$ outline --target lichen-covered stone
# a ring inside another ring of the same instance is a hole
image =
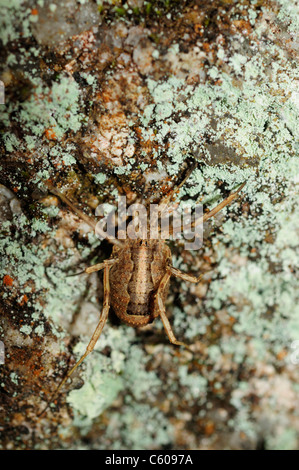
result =
[[[1,341],[5,344],[5,365],[0,365],[1,385],[0,435],[2,449],[164,449],[298,449],[299,312],[298,307],[298,160],[296,147],[298,110],[296,34],[299,26],[295,0],[184,1],[140,0],[117,1],[111,0],[17,1],[2,2],[0,23],[2,47],[0,77],[5,87],[5,104],[0,104],[1,119],[0,202]],[[177,337],[190,342],[192,353],[169,345],[160,321],[137,331],[118,323],[112,314],[96,348],[61,395],[40,415],[64,374],[85,349],[98,320],[102,304],[102,275],[68,276],[110,256],[111,246],[97,239],[91,229],[49,192],[48,184],[56,186],[92,217],[99,203],[115,204],[120,191],[131,203],[139,197],[157,199],[169,191],[186,163],[197,162],[197,167],[176,198],[182,207],[201,203],[211,209],[243,181],[247,182],[239,198],[205,226],[205,243],[199,251],[185,251],[179,243],[170,242],[174,266],[204,276],[197,286],[173,280],[166,308]]]

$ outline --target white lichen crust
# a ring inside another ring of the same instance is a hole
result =
[[[298,116],[298,63],[296,36],[298,29],[297,0],[252,0],[200,2],[150,0],[104,1],[6,1],[1,8],[1,37],[6,61],[0,70],[0,78],[5,86],[6,104],[1,106],[0,219],[1,340],[5,343],[5,365],[0,365],[4,432],[1,443],[3,449],[164,449],[298,449],[299,318],[298,295],[299,240],[297,128]],[[38,416],[67,370],[84,351],[100,316],[103,292],[101,274],[68,276],[110,256],[109,244],[98,241],[90,228],[49,192],[49,184],[56,186],[92,217],[99,202],[115,205],[119,191],[131,202],[138,197],[158,198],[167,193],[186,164],[197,163],[197,167],[176,197],[182,207],[204,204],[209,210],[245,180],[246,184],[239,198],[205,227],[204,247],[197,251],[185,251],[180,244],[171,243],[174,267],[204,276],[197,286],[173,280],[167,304],[167,313],[177,337],[191,344],[192,352],[170,346],[159,321],[137,331],[116,321],[112,314],[96,347],[74,379],[42,417]]]

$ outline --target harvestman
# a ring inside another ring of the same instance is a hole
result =
[[[85,352],[79,360],[65,376],[52,396],[51,402],[61,388],[77,368],[93,350],[101,334],[108,317],[109,309],[111,305],[116,315],[124,322],[133,327],[145,326],[156,318],[160,317],[169,340],[173,344],[189,348],[186,344],[177,340],[167,317],[164,304],[167,297],[170,277],[174,276],[187,281],[197,283],[202,276],[197,277],[183,272],[173,267],[171,263],[171,252],[164,239],[128,239],[123,242],[106,237],[114,245],[111,257],[103,262],[86,268],[82,273],[91,273],[102,270],[104,271],[104,294],[103,307],[98,324],[87,347]],[[192,228],[203,223],[233,201],[245,184],[244,182],[238,189],[210,211],[191,224]],[[49,185],[49,190],[58,197],[77,215],[95,230],[96,222],[80,210],[66,197],[53,187]],[[191,168],[181,183],[173,188],[171,192],[160,200],[159,207],[170,202],[174,194],[185,182],[195,168]]]

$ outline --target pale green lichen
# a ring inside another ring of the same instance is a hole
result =
[[[194,199],[198,193],[201,202],[216,204],[220,191],[215,192],[217,181],[224,181],[231,190],[236,184],[246,181],[244,192],[250,205],[250,216],[228,219],[222,225],[220,233],[212,238],[216,256],[216,267],[204,305],[209,312],[225,308],[231,317],[236,319],[233,328],[235,336],[225,336],[216,344],[209,346],[208,351],[210,359],[217,363],[223,355],[229,355],[233,364],[253,364],[256,359],[275,362],[277,354],[284,348],[288,350],[293,339],[299,338],[297,278],[299,260],[298,245],[298,235],[299,231],[297,201],[298,165],[296,141],[297,131],[298,107],[294,98],[296,93],[295,67],[278,46],[271,45],[266,52],[256,53],[251,59],[239,53],[233,55],[229,62],[232,67],[232,76],[215,67],[209,70],[210,77],[220,79],[220,84],[186,86],[183,80],[172,78],[158,82],[148,78],[148,86],[154,102],[146,107],[142,120],[144,139],[149,138],[155,130],[155,140],[162,145],[166,137],[170,145],[167,151],[162,147],[158,154],[161,158],[166,153],[170,161],[166,168],[170,175],[177,174],[182,163],[190,155],[208,164],[196,170],[190,180],[194,184],[189,188],[183,188],[179,194]],[[174,326],[177,332],[182,328],[186,337],[196,337],[196,325],[198,334],[203,335],[210,324],[215,318],[211,313],[205,323],[201,317],[188,317],[187,313],[174,309]],[[204,132],[208,132],[211,138],[216,142],[223,140],[227,148],[234,147],[236,164],[228,158],[226,164],[209,166],[214,157],[199,143]],[[253,440],[259,432],[259,425],[253,422],[249,405],[232,402],[239,409],[232,425]],[[286,434],[294,444],[286,442],[286,446],[294,446],[296,432],[292,430]],[[246,265],[240,266],[235,264],[235,256],[242,256]],[[257,18],[252,11],[250,17],[252,24]],[[222,49],[217,57],[223,59],[225,53]],[[257,256],[252,257],[252,248],[256,250]],[[178,120],[172,118],[184,112]],[[275,447],[270,438],[269,446]],[[181,367],[180,375],[186,371]],[[277,446],[285,446],[282,441]],[[270,232],[272,238],[267,240]],[[234,205],[229,210],[233,212]]]
[[[30,335],[30,334],[32,330],[32,328],[31,327],[27,325],[23,325],[22,327],[21,325],[20,331],[26,335]]]
[[[106,179],[106,175],[103,173],[100,172],[96,174],[94,178],[95,183],[99,184],[103,184],[104,183]]]
[[[37,183],[51,177],[49,172],[54,164],[58,168],[63,166],[70,167],[76,164],[75,147],[71,142],[61,146],[61,142],[69,132],[77,132],[86,118],[81,111],[82,101],[82,94],[80,88],[74,79],[62,74],[50,87],[45,85],[43,81],[36,78],[34,82],[34,88],[30,96],[19,105],[18,120],[25,135],[22,142],[13,133],[5,132],[3,136],[6,151],[10,153],[22,151],[27,152],[32,156],[34,164],[42,164],[42,169],[36,172],[34,180]],[[1,117],[3,124],[10,126],[10,116],[14,111],[15,104],[11,101],[7,101],[5,109],[1,109]],[[53,144],[49,147],[41,144],[46,136]]]
[[[187,398],[190,400],[195,398],[196,402],[200,400],[200,398],[205,397],[207,389],[208,381],[203,377],[194,372],[190,374],[188,371],[188,366],[182,364],[179,369],[179,376],[180,382],[187,390]]]
[[[1,280],[7,273],[12,276],[21,292],[28,294],[34,303],[35,313],[33,319],[37,320],[41,313],[51,320],[53,331],[57,336],[64,336],[61,330],[54,325],[61,325],[71,321],[74,312],[85,288],[83,280],[79,283],[75,277],[67,277],[67,271],[74,261],[74,253],[71,249],[68,253],[53,244],[42,246],[36,241],[44,235],[55,239],[56,230],[49,227],[48,222],[38,219],[32,219],[30,223],[24,215],[18,215],[11,221],[2,222],[0,236],[0,250],[1,254],[0,275]],[[57,265],[53,264],[46,269],[45,266],[50,257],[57,256],[60,250],[61,255],[57,258]],[[57,215],[58,208],[44,208],[43,213]],[[44,328],[42,324],[35,326],[34,332],[39,335],[43,334]],[[32,330],[31,326],[25,325],[21,329],[22,333],[30,334]],[[99,240],[95,237],[90,240],[92,247],[99,245]],[[14,231],[16,228],[18,235],[10,235],[10,230]],[[13,295],[10,289],[5,295]],[[92,248],[89,248],[85,254],[89,254]],[[32,238],[28,244],[28,236]],[[26,303],[30,306],[31,302]]]
[[[113,403],[120,391],[126,390],[128,395],[132,396],[134,400],[139,401],[145,397],[149,398],[150,394],[154,397],[156,391],[161,387],[161,383],[154,372],[147,372],[145,368],[149,360],[139,346],[133,346],[130,344],[136,333],[131,328],[125,327],[120,327],[117,329],[110,328],[107,324],[93,353],[86,362],[85,380],[85,384],[80,390],[71,392],[68,397],[68,401],[72,406],[76,413],[75,424],[83,428],[85,433],[90,429],[94,418],[98,416]],[[76,348],[78,355],[82,355],[85,350],[86,344],[79,343]],[[111,348],[111,355],[109,358],[99,352],[108,346]],[[114,348],[117,343],[117,349]]]
[[[125,450],[156,449],[168,445],[173,441],[174,435],[174,430],[166,416],[156,407],[145,404],[135,402],[127,405],[123,405],[121,413],[117,412],[111,412],[109,422],[106,430],[107,436],[113,436],[111,450]]]
[[[19,38],[20,34],[19,28],[21,28],[23,38],[28,37],[31,35],[30,28],[30,14],[31,10],[28,6],[28,2],[24,0],[14,0],[10,1],[6,0],[1,0],[1,15],[0,26],[1,24],[0,32],[1,30],[0,38],[5,46],[8,42]]]
[[[38,136],[42,135],[46,129],[52,129],[57,138],[60,139],[64,136],[66,131],[69,130],[76,132],[80,129],[84,115],[79,112],[80,100],[80,89],[77,83],[72,79],[66,76],[62,76],[59,82],[54,82],[51,88],[48,88],[43,85],[38,85],[33,96],[22,104],[21,109],[19,113],[19,117],[25,129]],[[46,95],[49,99],[44,99]]]
[[[298,2],[291,2],[287,0],[277,0],[280,6],[278,14],[278,19],[284,22],[288,22],[288,30],[292,33],[298,33],[299,25],[299,9]]]
[[[269,437],[266,441],[266,446],[267,450],[296,450],[298,449],[297,438],[297,434],[295,430],[291,428],[287,429],[285,429],[277,435]]]
[[[18,382],[19,376],[17,373],[13,372],[11,373],[10,374],[10,378],[13,383],[17,385],[18,385],[19,381]]]
[[[44,331],[44,326],[42,325],[37,326],[34,330],[34,333],[38,334],[37,335],[42,337],[44,335],[45,329]]]
[[[207,330],[207,326],[211,323],[208,317],[203,315],[199,318],[198,316],[189,315],[187,306],[183,311],[176,307],[173,310],[173,325],[174,329],[179,335],[184,337],[191,343],[200,335],[204,335]],[[184,295],[182,292],[181,297],[182,301],[184,301]],[[187,293],[188,287],[186,283],[185,287]]]
[[[184,78],[170,77],[157,82],[151,77],[147,81],[152,100],[140,118],[143,139],[154,138],[159,148],[153,152],[158,168],[173,176],[179,173],[182,164],[190,155],[199,161],[199,167],[178,195],[194,205],[199,201],[213,207],[223,196],[217,183],[223,181],[227,190],[246,180],[244,201],[250,204],[249,215],[233,214],[238,203],[223,211],[224,222],[212,237],[215,265],[207,295],[196,315],[188,315],[188,308],[173,308],[173,328],[181,336],[191,340],[205,337],[214,322],[222,326],[216,314],[221,308],[233,322],[231,333],[216,338],[217,343],[207,345],[207,359],[212,367],[210,371],[198,374],[177,363],[179,383],[171,385],[173,395],[181,384],[186,390],[186,397],[203,405],[210,381],[217,379],[217,391],[225,381],[225,376],[220,378],[216,367],[223,356],[234,365],[242,366],[254,365],[257,359],[276,364],[276,354],[284,347],[288,350],[291,340],[299,337],[297,280],[296,273],[299,264],[297,190],[299,169],[295,145],[298,115],[296,104],[296,67],[280,46],[267,44],[265,50],[255,50],[252,57],[237,49],[231,56],[220,46],[217,56],[220,61],[224,60],[230,70],[223,70],[220,62],[206,70],[209,79],[218,79],[217,84],[207,82],[195,86],[187,85]],[[94,420],[112,405],[121,392],[128,391],[122,411],[110,411],[106,434],[113,437],[113,448],[159,448],[174,441],[172,425],[156,405],[140,404],[146,398],[155,403],[155,394],[163,386],[156,373],[147,370],[149,361],[140,347],[131,344],[137,339],[134,330],[124,326],[116,328],[107,324],[96,350],[85,362],[85,387],[69,394],[68,400],[76,414],[74,424],[86,434],[92,427]],[[66,257],[46,269],[47,260],[53,255],[52,248],[24,242],[23,232],[32,237],[55,237],[43,220],[33,219],[31,226],[22,218],[17,223],[18,237],[4,235],[0,243],[7,262],[2,258],[1,276],[6,275],[13,261],[15,278],[27,294],[32,288],[25,283],[33,281],[38,291],[44,291],[45,308],[36,303],[32,319],[37,320],[41,311],[58,326],[64,318],[65,332],[87,285],[84,279],[68,278],[64,270],[71,266],[74,249],[54,248]],[[8,132],[3,136],[7,152],[39,149],[39,139],[46,129],[53,128],[59,142],[67,132],[77,132],[84,121],[80,87],[71,77],[61,74],[51,87],[28,75],[35,90],[21,105],[23,131],[28,132],[23,141]],[[23,2],[3,2],[3,44],[17,38],[19,33],[12,23],[16,13],[25,38],[29,35],[30,21],[35,19]],[[249,401],[234,394],[229,404],[236,410],[236,416],[229,423],[236,431],[241,431],[254,440],[261,429],[252,419]],[[283,432],[266,437],[267,448],[296,448],[296,433],[287,423]],[[59,143],[41,154],[41,159],[50,156],[53,163],[71,166],[76,162],[71,145],[61,149]],[[278,0],[281,7],[277,19],[289,22],[288,29],[294,32],[297,20],[292,1]],[[233,149],[233,159],[226,155],[220,165],[215,160],[214,149],[205,145],[207,134],[214,144],[221,142],[226,150]],[[36,184],[51,177],[51,169],[47,159],[35,177]],[[259,26],[256,11],[251,8],[248,12],[251,25],[257,24],[256,37],[262,39],[263,25]],[[114,169],[115,174],[129,174],[135,162],[134,156],[128,164]],[[91,248],[78,245],[81,256],[87,256],[97,244],[90,233]],[[181,283],[179,299],[185,306],[189,285]],[[89,339],[87,334],[74,350],[79,355],[83,352]],[[250,389],[250,376],[246,381],[234,385],[236,391]],[[4,114],[4,124],[9,125],[12,107],[9,103]],[[104,184],[107,176],[100,172],[95,177],[95,184]],[[82,73],[88,84],[95,88],[95,77]],[[110,358],[100,352],[107,345],[112,350]],[[25,334],[32,333],[32,327],[25,325],[19,329]],[[58,209],[44,210],[51,217],[57,216]],[[172,53],[179,54],[179,44],[172,44]],[[43,335],[42,325],[37,325],[33,332]],[[153,59],[161,59],[159,51],[153,51]],[[31,47],[30,53],[36,57],[39,50]],[[9,64],[16,64],[16,58],[11,54]],[[140,169],[145,172],[148,166],[141,162]],[[8,230],[11,223],[5,223],[1,229]],[[226,219],[228,211],[234,219]],[[94,291],[90,297],[96,303]],[[156,328],[162,328],[161,323],[156,322]],[[171,145],[164,147],[165,140]]]

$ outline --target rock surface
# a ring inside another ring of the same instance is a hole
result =
[[[1,345],[5,348],[5,363],[0,366],[1,380],[0,434],[2,449],[297,449],[299,428],[298,407],[299,378],[298,239],[298,159],[296,153],[298,102],[298,2],[294,0],[185,1],[165,0],[99,0],[23,1],[3,2],[1,9],[1,77],[5,90],[5,104],[0,104],[1,119],[0,204]],[[188,165],[196,163],[195,170],[176,196],[181,207],[203,205],[210,210],[242,182],[247,182],[239,198],[206,226],[203,248],[188,252],[182,243],[169,242],[175,267],[204,278],[196,285],[173,279],[167,303],[168,316],[178,339],[188,342],[192,352],[170,345],[159,320],[139,331],[119,323],[112,312],[94,353],[89,356],[72,381],[41,417],[41,412],[66,371],[84,351],[98,321],[103,299],[102,274],[68,276],[110,256],[112,246],[97,239],[91,228],[48,190],[51,183],[92,218],[99,203],[116,205],[119,192],[131,203],[141,197],[148,202],[167,194]]]

